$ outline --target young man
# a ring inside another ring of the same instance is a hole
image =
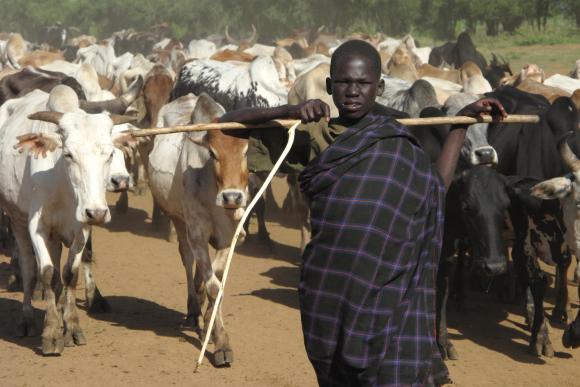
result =
[[[443,229],[444,189],[450,185],[467,127],[454,127],[447,138],[435,168],[408,129],[392,119],[395,112],[375,103],[375,97],[383,93],[384,83],[380,78],[381,63],[377,51],[366,42],[353,40],[343,44],[333,53],[327,87],[339,112],[339,118],[328,121],[329,107],[320,100],[310,100],[299,105],[249,109],[227,113],[220,120],[253,123],[282,118],[294,118],[316,123],[301,128],[308,138],[298,146],[301,152],[293,158],[307,164],[300,176],[301,189],[310,202],[312,239],[304,251],[299,288],[300,306],[305,346],[321,386],[429,386],[446,379],[447,370],[440,357],[435,338],[435,284]],[[500,102],[490,99],[483,99],[464,108],[458,115],[476,116],[488,113],[500,118],[506,115]]]

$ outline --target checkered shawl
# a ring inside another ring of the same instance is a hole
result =
[[[301,188],[310,201],[312,237],[304,252],[299,289],[302,324],[306,349],[321,386],[417,386],[432,385],[434,377],[446,375],[447,371],[440,357],[435,338],[435,294],[436,276],[442,240],[444,209],[444,187],[427,156],[407,129],[389,117],[371,113],[337,137],[334,143],[308,164],[300,177]]]

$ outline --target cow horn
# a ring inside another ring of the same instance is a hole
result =
[[[248,40],[247,40],[249,45],[251,46],[252,45],[255,43],[257,33],[256,28],[254,24],[251,25],[252,31],[252,33]]]
[[[110,117],[114,125],[119,125],[127,123],[135,122],[138,120],[138,116],[123,115],[111,114]]]
[[[142,76],[139,76],[129,87],[126,93],[125,93],[120,97],[112,100],[91,102],[87,101],[79,101],[79,107],[89,113],[99,113],[103,111],[107,111],[112,114],[124,114],[126,110],[137,98],[142,88],[144,82]]]
[[[231,37],[229,33],[229,25],[226,25],[225,30],[225,36],[228,43],[238,45],[239,42],[238,42]]]
[[[574,172],[580,171],[580,161],[570,148],[566,140],[563,140],[560,145],[559,148],[561,158],[564,164],[568,167]]]
[[[58,125],[60,120],[62,117],[64,113],[60,112],[48,111],[40,111],[42,112],[38,112],[28,115],[29,120],[36,120],[48,122]]]

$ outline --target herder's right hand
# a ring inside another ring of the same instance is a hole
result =
[[[293,119],[300,119],[304,123],[313,122],[317,122],[325,117],[327,121],[330,119],[330,107],[324,102],[319,99],[312,99],[297,105],[288,105],[288,118]]]

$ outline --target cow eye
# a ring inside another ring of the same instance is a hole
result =
[[[112,151],[109,156],[108,159],[108,161],[112,161],[112,160],[114,156],[114,151]]]
[[[209,153],[211,158],[215,160],[217,160],[217,159],[216,155],[212,149],[209,149]]]
[[[73,157],[71,153],[65,153],[64,156],[68,161],[72,161],[73,159]]]

